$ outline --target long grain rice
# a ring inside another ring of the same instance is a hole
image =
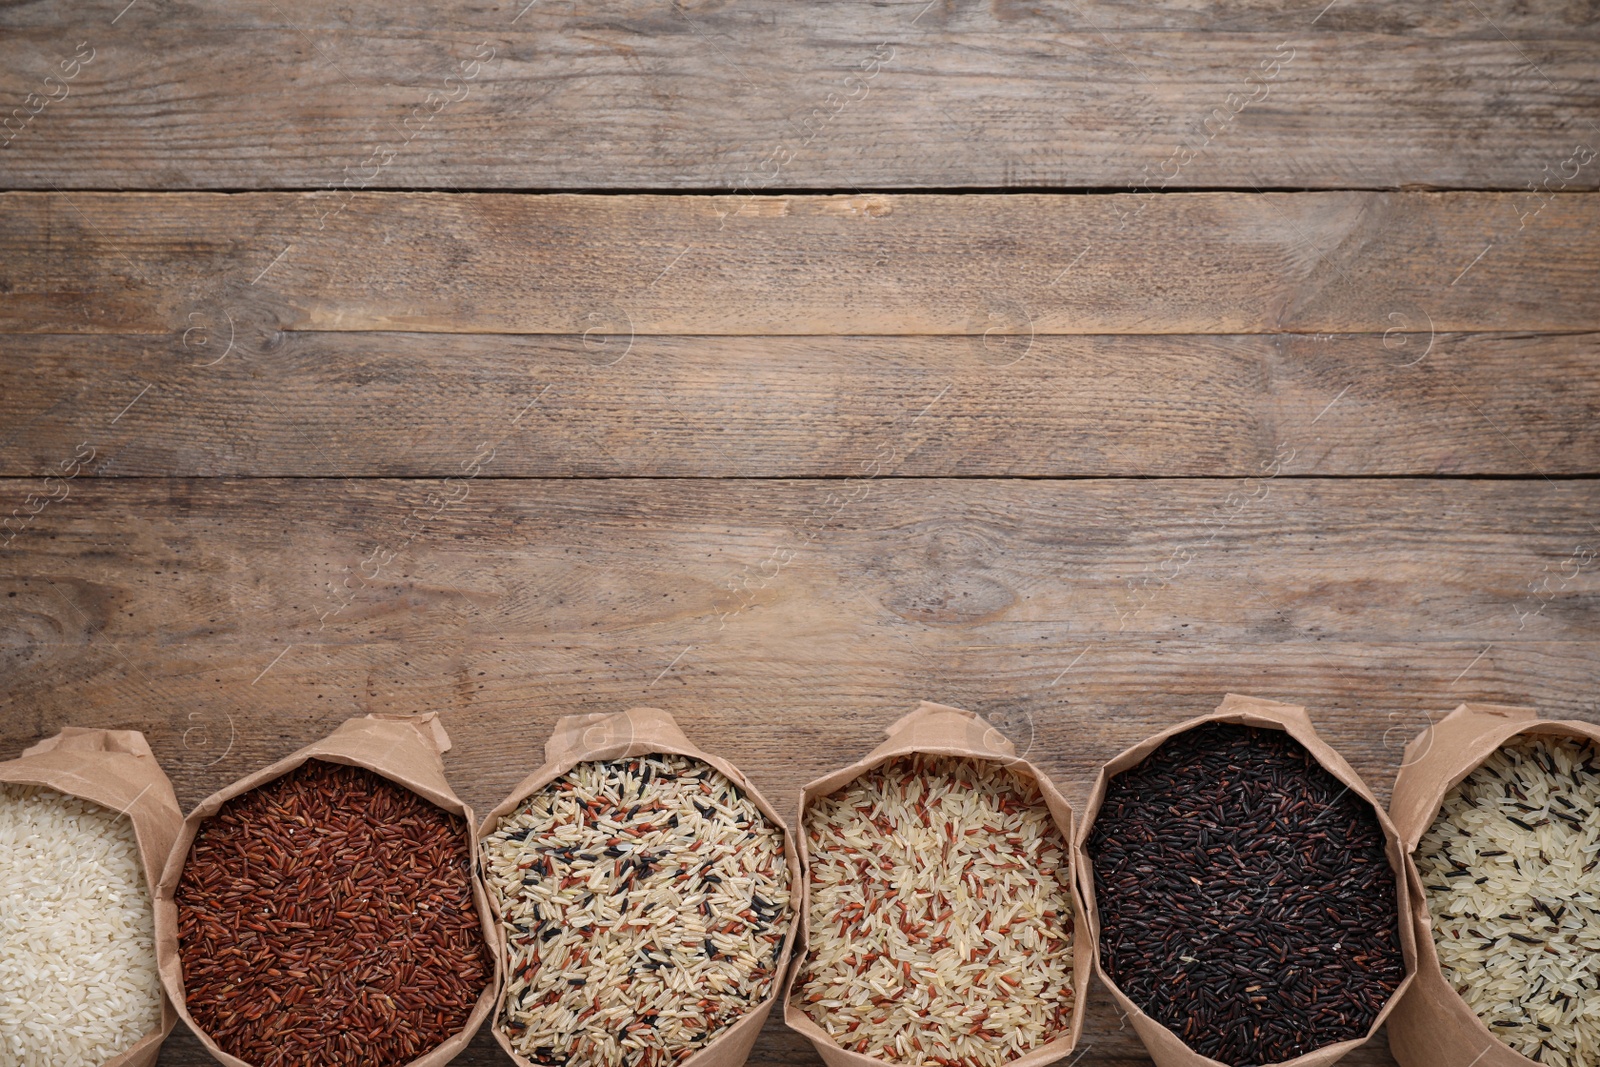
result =
[[[1435,823],[1420,843],[1415,857],[1427,894],[1437,953],[1445,976],[1492,1033],[1516,1051],[1551,1067],[1589,1067],[1600,1060],[1600,861],[1600,763],[1594,745],[1550,736],[1523,736],[1508,742],[1446,795]]]
[[[1211,720],[1169,736],[1139,762],[1111,776],[1084,849],[1093,868],[1103,972],[1132,1003],[1203,1057],[1239,1067],[1283,1063],[1331,1045],[1365,1038],[1406,977],[1396,872],[1388,857],[1388,837],[1373,804],[1336,776],[1287,730]]]
[[[97,1067],[161,1026],[161,995],[154,948],[153,909],[131,820],[96,804],[41,787],[0,785],[0,1062],[10,1067]]]
[[[901,1064],[995,1067],[1067,1031],[1072,1011],[1073,924],[1067,844],[1032,780],[989,761],[918,755],[882,764],[811,806],[804,821],[810,853],[809,953],[796,995],[806,1011],[841,1047]]]
[[[497,900],[508,942],[508,980],[500,1023],[517,1052],[534,1063],[611,1067],[661,1067],[684,1060],[769,996],[792,916],[783,835],[728,778],[702,761],[662,753],[644,758],[582,763],[508,814],[482,843],[490,888]]]
[[[191,1020],[224,1052],[256,1067],[400,1067],[435,1049],[466,1027],[493,971],[473,893],[471,848],[465,819],[368,768],[311,760],[226,802],[199,826],[174,893],[185,998]]]

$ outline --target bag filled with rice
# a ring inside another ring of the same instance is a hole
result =
[[[211,1056],[227,1067],[442,1067],[464,1049],[488,1013],[494,996],[487,904],[475,872],[475,815],[448,784],[441,756],[452,746],[435,712],[412,715],[369,715],[350,718],[328,735],[205,798],[186,818],[156,890],[156,924],[162,979],[175,1005]]]
[[[1393,794],[1391,813],[1411,854],[1419,960],[1418,982],[1388,1023],[1391,1048],[1402,1067],[1532,1067],[1588,1067],[1600,1061],[1600,727],[1587,722],[1540,719],[1533,708],[1464,703],[1408,744]]]
[[[885,1063],[924,1067],[1039,1067],[1071,1052],[1081,1034],[1085,994],[1094,952],[1074,878],[1071,807],[1044,774],[1017,756],[1010,742],[980,717],[959,709],[925,702],[887,729],[887,740],[865,758],[805,786],[801,799],[801,858],[807,873],[802,933],[806,952],[791,982],[784,1014],[788,1025],[809,1038],[829,1067],[871,1067]]]
[[[15,1067],[152,1067],[177,1017],[160,986],[154,937],[153,889],[183,819],[172,788],[141,733],[135,731],[68,728],[0,766],[0,1063]]]
[[[793,902],[799,895],[800,869],[795,846],[780,816],[733,765],[694,746],[665,711],[640,707],[621,714],[562,718],[546,746],[546,761],[487,816],[481,830],[481,862],[496,920],[501,984],[492,1033],[520,1067],[581,1064],[587,1067],[736,1067],[744,1062],[779,990],[794,939]]]

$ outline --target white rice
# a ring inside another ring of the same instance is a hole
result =
[[[919,755],[875,768],[810,807],[804,820],[810,854],[809,953],[796,996],[803,1008],[841,1047],[901,1064],[996,1067],[1063,1034],[1069,1026],[1072,1008],[1073,924],[1068,847],[1033,781],[992,762]]]
[[[0,1062],[9,1067],[97,1067],[161,1026],[161,995],[154,948],[153,909],[130,819],[92,803],[38,787],[0,785]]]
[[[1600,758],[1593,745],[1550,736],[1515,737],[1446,795],[1437,820],[1420,843],[1415,857],[1426,889],[1437,951],[1445,977],[1492,1032],[1515,1051],[1552,1067],[1590,1067],[1600,1061],[1600,811]]]

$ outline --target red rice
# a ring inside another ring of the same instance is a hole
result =
[[[472,893],[468,839],[464,821],[371,771],[314,760],[229,802],[199,830],[175,893],[188,1012],[224,1051],[260,1067],[396,1067],[424,1054],[463,1028],[493,971]]]

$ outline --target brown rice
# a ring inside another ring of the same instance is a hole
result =
[[[1073,1007],[1073,917],[1068,846],[1034,782],[993,761],[916,754],[880,765],[809,807],[804,826],[810,852],[809,952],[796,996],[806,1013],[843,1048],[903,1064],[996,1067],[1069,1031]]]

